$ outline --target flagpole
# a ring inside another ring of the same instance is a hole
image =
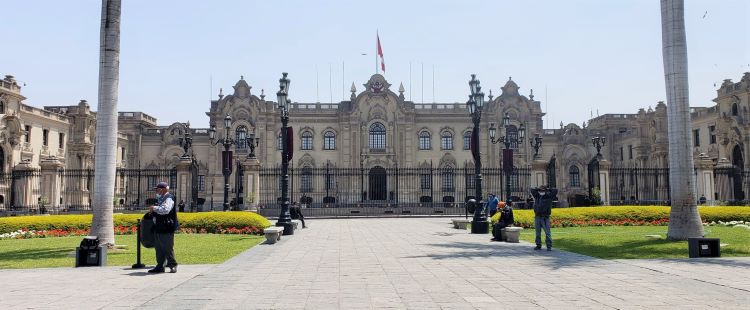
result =
[[[376,73],[377,75],[379,72],[377,60],[378,56],[378,47],[377,43],[379,39],[379,34],[377,30],[376,31],[376,42],[374,55],[375,59],[375,63]]]
[[[345,61],[342,60],[342,101],[346,100],[345,99]]]
[[[410,60],[409,67],[409,101],[412,101],[412,63]]]
[[[435,103],[435,66],[433,63],[432,85],[432,95],[433,103]]]
[[[421,66],[421,103],[424,104],[424,64],[422,61]]]

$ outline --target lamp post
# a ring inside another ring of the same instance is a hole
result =
[[[367,156],[366,154],[362,153],[360,155],[360,181],[361,185],[360,196],[361,203],[364,203],[365,198],[364,191],[364,161],[366,160]]]
[[[282,77],[279,81],[280,85],[280,89],[277,93],[278,107],[280,111],[280,115],[282,124],[281,130],[282,140],[282,158],[281,162],[282,170],[282,203],[279,217],[277,221],[276,226],[284,227],[283,235],[291,235],[294,233],[289,210],[290,203],[289,190],[289,177],[288,173],[289,167],[289,162],[291,159],[288,139],[290,138],[288,133],[289,109],[288,105],[289,103],[288,94],[290,81],[287,77],[288,73],[283,72]]]
[[[498,140],[495,139],[497,131],[494,122],[489,129],[491,143],[495,144],[502,142],[504,146],[503,155],[503,172],[505,175],[505,197],[506,203],[512,203],[511,197],[511,175],[513,172],[513,150],[510,146],[514,145],[522,144],[525,137],[525,127],[523,123],[518,127],[516,136],[510,134],[512,127],[511,120],[507,111],[502,119],[501,136]],[[541,139],[539,136],[539,142],[541,146]]]
[[[248,144],[250,151],[247,157],[248,158],[256,158],[255,152],[255,148],[259,145],[259,140],[261,140],[257,137],[256,137],[255,133],[250,133],[247,138]]]
[[[224,149],[222,153],[222,164],[224,179],[224,190],[223,211],[229,210],[229,202],[228,198],[229,192],[229,177],[231,174],[232,166],[232,153],[230,150],[231,146],[237,143],[234,139],[230,138],[230,131],[232,123],[232,118],[228,115],[224,118],[225,132],[225,137],[214,141],[216,137],[216,126],[212,124],[209,130],[209,137],[212,142],[210,143],[215,146],[219,144],[223,145]]]
[[[480,81],[477,79],[475,74],[471,74],[471,80],[469,81],[470,91],[469,99],[466,104],[473,123],[471,150],[475,163],[475,195],[476,199],[471,199],[466,203],[474,204],[474,216],[473,216],[471,233],[476,234],[484,234],[488,233],[488,226],[486,213],[480,208],[483,204],[482,197],[482,186],[481,163],[481,158],[479,144],[479,129],[482,111],[484,103],[484,94],[481,90]]]
[[[533,138],[530,139],[530,145],[534,150],[535,152],[533,158],[537,159],[539,155],[539,150],[542,144],[542,138],[539,133],[535,134]]]
[[[601,158],[602,156],[600,152],[602,147],[605,145],[606,141],[606,137],[602,136],[595,136],[591,138],[592,142],[592,143],[597,150],[597,154],[596,155],[597,158]]]

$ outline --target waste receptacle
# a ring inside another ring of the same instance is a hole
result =
[[[76,263],[75,267],[100,266],[106,266],[106,262],[107,250],[106,246],[100,246],[98,236],[86,236],[81,242],[79,247],[76,248]]]
[[[705,257],[720,257],[720,238],[688,238],[689,256],[690,258]]]

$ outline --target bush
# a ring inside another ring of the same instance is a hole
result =
[[[631,225],[635,226],[650,225],[665,225],[669,224],[670,207],[666,206],[608,206],[604,207],[560,208],[552,209],[551,224],[554,227],[585,226],[622,226]],[[699,206],[698,209],[703,222],[732,221],[750,221],[750,207],[729,207]],[[514,210],[515,225],[528,228],[534,226],[534,217],[533,210]],[[492,223],[496,223],[499,219],[499,213],[491,218]]]
[[[200,213],[179,213],[178,217],[181,228],[210,233],[220,232],[229,228],[251,228],[255,231],[271,226],[270,222],[264,217],[252,212],[202,212]],[[90,229],[92,215],[51,215],[49,216],[29,216],[0,218],[0,234],[21,230],[67,230]],[[136,227],[138,219],[142,218],[143,214],[114,214],[114,227]]]

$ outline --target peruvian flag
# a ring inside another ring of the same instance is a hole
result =
[[[380,58],[381,62],[381,69],[383,72],[384,74],[385,70],[385,67],[383,53],[381,44],[379,38],[379,34],[376,34],[377,38],[377,53]]]

